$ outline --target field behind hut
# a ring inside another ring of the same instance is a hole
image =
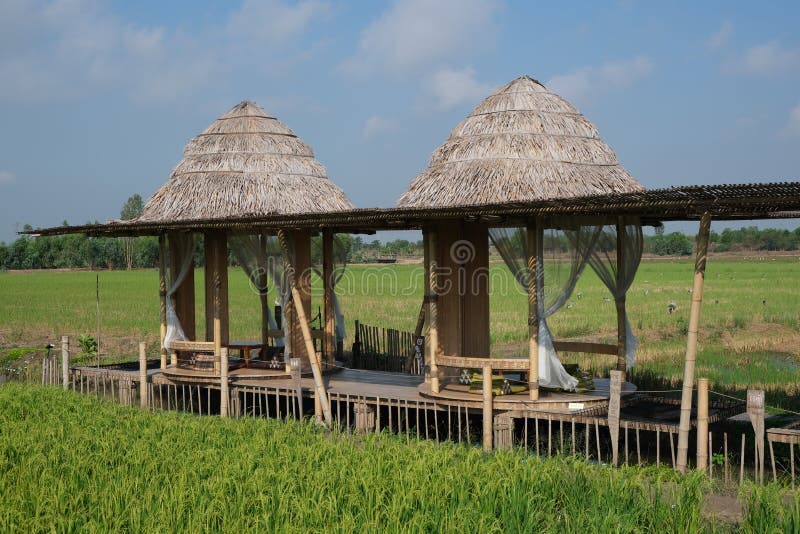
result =
[[[772,390],[772,402],[795,405],[800,375],[800,257],[750,257],[734,259],[712,258],[708,265],[702,313],[697,375],[710,378],[712,389],[735,391],[751,386]],[[138,340],[148,341],[152,356],[157,353],[159,308],[157,271],[151,270],[0,273],[0,360],[8,359],[11,348],[40,347],[66,333],[75,339],[82,334],[97,334],[96,286],[99,278],[100,300],[100,352],[114,358],[134,356]],[[690,304],[693,264],[691,260],[644,260],[627,298],[633,332],[641,339],[635,375],[652,386],[670,387],[681,379]],[[420,264],[350,265],[337,287],[349,330],[345,348],[350,349],[354,320],[371,325],[413,331],[423,294],[423,272]],[[613,343],[616,337],[615,303],[591,270],[585,272],[568,304],[549,320],[557,338],[590,340]],[[525,355],[527,333],[526,298],[503,263],[492,263],[490,271],[492,355]],[[253,339],[259,336],[259,301],[240,269],[230,269],[230,314],[232,339]],[[565,354],[562,359],[593,368],[599,375],[614,364],[614,357]],[[198,335],[202,335],[203,272],[196,271]],[[320,281],[315,277],[314,315],[321,302]],[[670,302],[676,305],[674,313],[667,313]]]

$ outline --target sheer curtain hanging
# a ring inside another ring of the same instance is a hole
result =
[[[337,285],[344,275],[347,263],[347,251],[343,242],[338,236],[334,236],[333,240],[332,277],[331,284],[334,291],[332,292],[335,322],[335,334],[337,343],[343,341],[346,337],[346,330],[344,318],[341,308],[340,302],[335,291]],[[316,237],[311,240],[312,248],[312,268],[315,274],[323,279],[322,264],[322,237]]]
[[[241,234],[230,236],[229,245],[240,266],[248,277],[251,287],[258,295],[261,303],[262,313],[262,341],[266,343],[268,335],[267,329],[276,329],[277,325],[270,308],[268,297],[270,282],[270,259],[268,252],[270,236],[263,234]]]
[[[545,236],[542,226],[537,227],[537,277],[538,308],[539,322],[538,326],[539,382],[543,387],[573,390],[579,382],[567,373],[560,361],[554,347],[552,334],[546,320],[563,306],[571,294],[587,262],[598,236],[600,227],[592,225],[578,225],[562,232],[551,229],[548,241],[553,245],[563,245],[562,235],[568,240],[569,263],[564,270],[558,262],[545,267],[544,260]],[[488,232],[493,243],[516,279],[526,292],[528,287],[527,256],[527,228],[491,228]]]
[[[608,225],[604,226],[598,237],[597,243],[589,259],[590,265],[612,294],[617,302],[624,299],[632,283],[641,260],[643,241],[640,218],[631,217],[621,218],[619,227],[622,231],[621,239],[623,263],[619,266],[617,259],[618,225]],[[634,364],[634,359],[639,341],[633,334],[626,314],[625,320],[626,338],[626,344],[625,348],[627,367],[631,368]]]
[[[167,278],[166,308],[167,322],[167,327],[164,342],[164,346],[169,350],[171,341],[186,340],[185,334],[175,311],[175,306],[173,300],[175,294],[192,268],[192,263],[194,248],[194,240],[191,234],[171,233],[166,236],[170,244],[170,249],[175,252],[174,257],[170,254],[169,259],[170,268],[165,274]],[[170,279],[170,271],[177,266],[178,273],[174,280]]]

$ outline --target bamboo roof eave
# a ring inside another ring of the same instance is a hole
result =
[[[602,218],[624,215],[639,216],[648,221],[698,221],[704,212],[709,212],[714,220],[738,220],[800,218],[800,181],[791,182],[686,186],[670,188],[537,201],[456,206],[444,208],[373,208],[311,213],[279,214],[158,222],[135,221],[35,229],[21,234],[54,235],[81,233],[93,236],[124,236],[157,235],[170,231],[188,231],[199,232],[222,229],[234,231],[273,231],[290,228],[318,229],[331,228],[341,232],[359,233],[364,231],[418,229],[433,222],[452,219],[481,220],[496,226],[503,226],[534,217],[588,216]]]

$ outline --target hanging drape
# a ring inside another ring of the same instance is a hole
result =
[[[277,329],[277,324],[271,311],[268,297],[270,284],[270,258],[268,254],[270,236],[263,234],[240,234],[230,236],[229,245],[240,266],[248,277],[251,288],[259,295],[262,311],[262,341],[266,344],[268,336],[268,329]]]
[[[552,334],[546,320],[566,303],[583,271],[599,234],[600,226],[571,224],[564,230],[549,230],[547,237],[541,226],[537,226],[536,252],[537,260],[536,282],[538,309],[538,344],[539,384],[544,387],[574,390],[579,381],[567,373],[560,361],[554,347]],[[493,243],[518,282],[527,293],[528,287],[527,257],[528,253],[526,228],[491,228],[488,232]],[[549,265],[545,265],[544,250],[546,240],[549,246],[559,247],[568,254],[569,263],[565,265],[561,262],[554,261]]]
[[[335,334],[337,343],[343,341],[346,337],[346,330],[344,318],[339,300],[336,294],[335,289],[338,283],[344,275],[347,263],[347,249],[344,243],[338,236],[333,237],[332,278],[331,283],[334,312]],[[323,245],[321,237],[315,237],[311,239],[312,255],[312,268],[315,274],[323,279],[322,264]]]
[[[167,279],[166,307],[167,327],[163,345],[169,350],[171,341],[186,340],[185,334],[175,310],[173,299],[175,294],[185,279],[193,265],[194,240],[191,234],[171,233],[167,235],[170,245],[169,249],[175,252],[174,257],[170,255],[168,259],[170,267],[177,267],[177,276],[172,281],[169,274],[172,269],[167,269],[165,275]]]
[[[590,265],[612,294],[616,301],[624,301],[626,294],[632,283],[641,260],[643,245],[642,229],[639,217],[620,218],[619,225],[609,225],[603,226],[589,260]],[[636,351],[639,341],[633,334],[626,314],[625,318],[626,340],[625,354],[628,369],[633,366]],[[619,241],[622,247],[622,263],[618,264],[617,246]],[[618,241],[618,229],[623,233]]]

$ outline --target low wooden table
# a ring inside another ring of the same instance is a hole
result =
[[[251,350],[260,349],[264,350],[267,345],[265,343],[258,341],[229,341],[226,346],[230,349],[240,351],[240,356],[245,362],[245,368],[249,367],[249,358]]]

